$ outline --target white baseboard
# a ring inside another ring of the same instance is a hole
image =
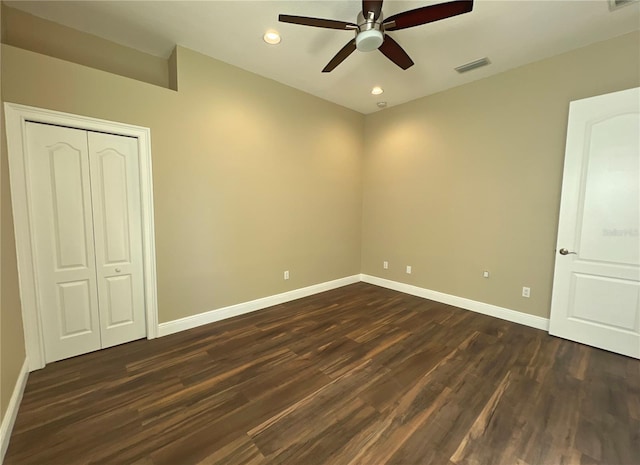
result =
[[[161,337],[197,327],[259,310],[355,283],[360,281],[454,306],[538,329],[548,331],[549,319],[536,316],[505,308],[473,300],[369,275],[360,274],[318,284],[259,299],[213,310],[199,314],[159,324],[158,329],[158,336]]]
[[[361,281],[416,296],[461,308],[512,322],[547,331],[549,327],[549,319],[524,313],[517,311],[469,299],[439,292],[415,286],[368,275],[362,274]]]
[[[314,285],[259,299],[213,310],[203,313],[159,324],[158,327],[158,336],[162,337],[168,335],[218,321],[248,313],[284,303],[294,300],[359,282],[360,280],[360,274],[338,279]]]
[[[26,358],[18,376],[15,386],[0,427],[0,465],[4,460],[4,458],[9,445],[11,435],[25,388],[29,372],[27,359]]]

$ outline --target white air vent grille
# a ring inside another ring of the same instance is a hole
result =
[[[620,8],[634,3],[638,3],[639,0],[609,0],[609,9],[612,11]]]
[[[490,64],[490,60],[486,57],[480,59],[461,65],[455,68],[458,73],[464,73],[483,66]]]

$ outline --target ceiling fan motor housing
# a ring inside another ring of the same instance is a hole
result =
[[[358,28],[356,35],[356,47],[359,51],[368,52],[378,49],[382,44],[384,40],[384,34],[382,30],[382,25],[383,17],[381,13],[377,20],[373,20],[373,18],[365,19],[362,13],[359,13],[357,20]]]

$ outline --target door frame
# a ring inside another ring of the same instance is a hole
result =
[[[29,372],[45,367],[44,344],[43,333],[37,291],[37,269],[32,247],[33,242],[31,212],[28,205],[29,172],[25,163],[26,137],[26,122],[36,122],[137,138],[139,154],[143,262],[145,313],[147,339],[157,338],[158,331],[157,289],[151,152],[150,129],[143,127],[18,104],[5,102],[4,106],[12,204],[23,325]]]

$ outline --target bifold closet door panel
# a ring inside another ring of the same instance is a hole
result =
[[[26,165],[28,172],[27,186],[32,241],[35,263],[38,303],[44,341],[46,362],[51,362],[99,349],[101,345],[100,324],[98,304],[87,138],[86,131],[36,123],[27,123],[27,142]]]
[[[99,308],[101,324],[102,346],[104,348],[145,337],[146,327],[144,303],[141,216],[138,155],[138,141],[134,138],[100,133],[88,132],[88,140],[93,206],[93,213]]]

